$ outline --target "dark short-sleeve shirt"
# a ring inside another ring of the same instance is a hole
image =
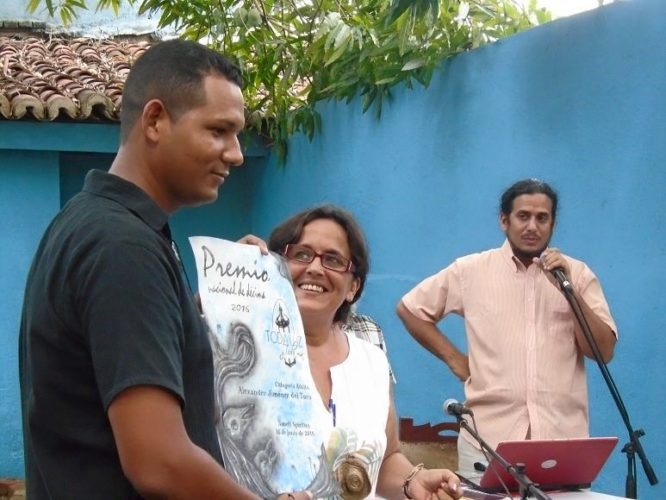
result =
[[[107,414],[110,403],[123,390],[140,385],[158,386],[174,394],[181,401],[184,423],[190,439],[222,463],[214,425],[213,367],[210,343],[170,239],[167,216],[139,187],[114,175],[93,170],[87,175],[82,192],[73,198],[52,221],[40,244],[28,275],[19,340],[21,389],[28,498],[114,499],[139,497],[122,471]]]

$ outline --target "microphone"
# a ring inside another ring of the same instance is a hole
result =
[[[456,400],[457,399],[450,398],[445,401],[443,405],[443,409],[446,414],[454,416],[459,417],[465,414],[473,416],[472,410]]]
[[[572,290],[572,286],[570,282],[564,273],[564,271],[560,266],[549,271],[555,278],[563,289]],[[540,255],[540,260],[543,266],[545,256],[545,252]]]
[[[563,289],[571,289],[571,284],[564,273],[563,269],[560,267],[552,269],[551,272]]]

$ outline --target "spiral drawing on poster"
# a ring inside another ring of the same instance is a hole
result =
[[[246,486],[262,497],[274,496],[276,492],[271,487],[269,481],[277,461],[272,436],[268,433],[259,445],[258,449],[250,449],[248,435],[249,431],[261,433],[260,429],[254,429],[255,412],[257,403],[256,398],[248,398],[242,401],[228,402],[224,400],[224,387],[228,379],[232,377],[243,378],[251,372],[256,362],[256,353],[254,341],[251,331],[242,322],[230,325],[227,345],[222,347],[218,335],[210,335],[214,358],[216,407],[220,413],[217,427],[224,463],[229,464],[227,468],[236,481]]]
[[[255,420],[255,410],[259,403],[256,398],[248,398],[241,401],[228,402],[223,398],[225,383],[229,378],[236,377],[240,379],[250,374],[256,362],[256,353],[254,341],[251,331],[242,322],[230,325],[227,346],[222,346],[218,335],[210,335],[214,358],[216,407],[220,413],[217,428],[224,462],[234,479],[262,497],[270,497],[279,494],[272,487],[270,481],[279,459],[270,429],[258,429]],[[325,448],[323,444],[316,467],[317,473],[305,489],[310,491],[318,498],[334,497],[339,493],[340,487],[327,465]],[[254,447],[249,445],[249,432],[263,436]]]

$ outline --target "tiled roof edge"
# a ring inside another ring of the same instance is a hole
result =
[[[0,119],[13,120],[28,118],[42,121],[69,120],[118,121],[122,91],[126,77],[133,62],[148,49],[152,42],[146,37],[126,37],[110,39],[72,38],[58,36],[26,34],[4,35],[0,33]]]

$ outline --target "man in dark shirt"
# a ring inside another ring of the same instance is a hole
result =
[[[20,335],[20,374],[28,498],[104,499],[151,497],[180,498],[256,498],[252,493],[234,482],[221,466],[221,456],[214,426],[213,370],[208,339],[171,240],[167,217],[181,207],[214,201],[231,168],[242,164],[243,158],[237,136],[244,127],[244,108],[239,70],[222,56],[196,43],[176,40],[156,44],[137,60],[125,84],[121,117],[121,146],[109,172],[91,171],[83,188],[52,221],[40,244],[30,270],[26,288]],[[252,236],[243,241],[257,243]]]

